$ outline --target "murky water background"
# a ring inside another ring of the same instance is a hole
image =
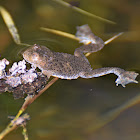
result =
[[[120,115],[119,114],[118,108],[121,110],[125,105],[129,101],[134,97],[140,95],[140,84],[129,84],[124,88],[120,86],[116,87],[114,82],[117,77],[113,75],[108,75],[103,77],[92,79],[62,80],[59,80],[52,86],[28,108],[26,112],[30,113],[31,119],[27,125],[30,140],[112,140],[140,140],[140,109],[140,105],[138,104],[126,110],[122,111]],[[106,40],[119,32],[124,32],[124,34],[109,44],[101,51],[90,55],[88,58],[93,68],[96,68],[108,66],[116,66],[128,70],[134,70],[140,74],[140,1],[138,0],[105,0],[107,1],[101,0],[66,0],[69,2],[87,11],[115,22],[115,25],[98,20],[79,13],[69,8],[67,8],[59,4],[52,0],[27,0],[6,0],[0,1],[0,5],[4,6],[11,14],[19,30],[22,42],[30,44],[34,44],[34,43],[47,46],[54,51],[65,52],[73,54],[76,47],[81,46],[78,42],[64,37],[45,32],[40,30],[40,27],[44,27],[51,28],[75,34],[77,25],[89,24],[95,34]],[[22,60],[22,56],[19,54],[24,48],[15,44],[12,39],[1,17],[0,18],[0,53],[1,59],[5,57],[7,59],[11,62]],[[5,128],[9,121],[7,117],[9,115],[15,115],[18,111],[24,100],[25,99],[14,100],[10,93],[4,93],[0,95],[0,132]],[[18,140],[23,139],[20,128],[9,134],[5,139],[9,140],[13,139]]]

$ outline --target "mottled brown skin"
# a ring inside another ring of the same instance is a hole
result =
[[[78,26],[76,36],[81,40],[80,42],[84,43],[84,45],[76,49],[73,55],[65,53],[54,52],[44,46],[35,45],[26,50],[23,54],[24,59],[28,62],[34,66],[40,68],[43,74],[47,75],[48,79],[51,76],[57,77],[63,79],[76,79],[79,77],[86,78],[90,78],[97,77],[112,73],[116,74],[118,77],[116,81],[116,85],[120,84],[124,87],[126,86],[125,85],[132,82],[136,83],[138,82],[134,79],[136,78],[138,74],[134,72],[125,71],[125,70],[115,67],[111,67],[101,68],[93,70],[88,60],[85,56],[84,53],[88,53],[87,52],[91,53],[96,52],[100,50],[104,47],[104,43],[103,40],[93,34],[88,25],[84,25],[79,27]]]

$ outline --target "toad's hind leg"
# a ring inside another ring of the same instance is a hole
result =
[[[132,71],[126,71],[120,68],[114,67],[104,67],[106,68],[101,68],[93,70],[89,72],[81,72],[80,77],[85,78],[90,78],[103,76],[107,74],[113,73],[118,76],[118,77],[115,82],[116,82],[117,87],[120,83],[124,88],[126,84],[131,83],[137,83],[139,82],[135,80],[138,75],[139,74]]]
[[[88,25],[83,25],[78,27],[77,28],[76,37],[79,38],[80,42],[84,44],[84,45],[76,49],[74,53],[75,56],[83,58],[88,62],[87,58],[84,55],[84,53],[91,53],[96,52],[100,50],[104,47],[104,41],[100,38],[94,35]]]
[[[88,60],[84,54],[85,53],[91,53],[96,52],[100,50],[104,47],[104,44],[93,44],[91,43],[87,45],[84,45],[76,49],[74,53],[75,56],[83,58],[88,62]]]

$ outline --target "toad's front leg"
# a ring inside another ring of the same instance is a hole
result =
[[[104,67],[106,68],[101,68],[93,70],[89,72],[82,72],[80,73],[80,77],[85,78],[90,78],[103,76],[108,74],[113,73],[118,76],[118,77],[115,82],[116,82],[117,87],[120,83],[124,88],[126,84],[131,83],[137,83],[139,82],[135,80],[138,75],[139,74],[132,71],[126,71],[120,68],[114,67]]]

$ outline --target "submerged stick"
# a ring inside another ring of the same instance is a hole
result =
[[[126,110],[131,107],[139,103],[140,103],[140,94],[139,94],[135,96],[131,99],[122,104],[117,107],[112,109],[98,117],[96,121],[95,120],[96,124],[94,125],[92,124],[87,130],[87,132],[92,132],[92,134],[94,130],[95,131],[100,128],[103,127],[108,123],[112,121],[116,118],[125,110]]]
[[[29,105],[33,102],[46,90],[59,79],[57,78],[53,78],[43,89],[39,91],[37,95],[32,96],[34,97],[30,96],[27,96],[25,101],[19,111],[15,118],[16,119],[24,112]],[[10,126],[12,124],[9,124],[9,128]]]
[[[4,7],[0,6],[0,12],[5,23],[13,39],[16,44],[20,44],[21,42],[20,37],[18,33],[18,31],[12,18],[10,14]]]
[[[116,34],[118,35],[115,35],[109,39],[104,42],[105,45],[109,44],[111,42],[115,39],[119,37],[119,36],[123,34],[123,32],[120,33]],[[86,53],[85,55],[86,57],[90,55],[92,53]]]
[[[119,36],[123,34],[123,32],[121,32],[117,34],[112,37],[104,42],[105,45],[109,44],[111,42],[115,39],[119,37]]]
[[[25,101],[19,111],[16,116],[9,124],[0,134],[0,140],[1,140],[8,134],[13,130],[17,128],[17,125],[13,124],[16,122],[17,122],[17,121],[20,117],[22,113],[26,110],[29,105],[33,102],[46,90],[53,84],[58,80],[58,78],[54,78],[44,87],[46,88],[44,88],[38,92],[38,94],[32,97],[31,96],[27,96]],[[25,133],[24,137],[28,138],[26,134],[27,133]],[[26,130],[24,127],[23,131],[26,132]]]
[[[66,7],[71,8],[77,12],[81,13],[82,14],[90,17],[95,18],[102,21],[112,24],[117,24],[115,22],[101,17],[86,11],[75,6],[73,6],[70,4],[64,1],[60,0],[52,0]]]
[[[26,125],[23,124],[22,126],[23,130],[22,135],[23,133],[24,139],[25,140],[29,140],[29,139],[27,131]]]
[[[25,101],[20,110],[24,111],[24,109],[25,111],[27,107],[33,102],[45,91],[58,80],[57,76],[56,78],[53,78],[43,89],[38,92],[38,94],[32,97],[28,96],[30,97],[27,96]]]
[[[26,127],[25,129],[26,123],[26,121],[30,119],[30,116],[27,114],[25,114],[21,116],[16,119],[15,119],[11,121],[11,125],[9,127],[9,124],[6,128],[6,129],[3,130],[0,134],[0,140],[1,140],[8,134],[12,131],[19,127],[20,126],[24,127],[23,128],[24,136],[26,139],[24,140],[28,140],[27,131]]]
[[[52,33],[58,35],[62,36],[75,40],[80,41],[79,38],[78,38],[74,35],[69,33],[58,30],[48,28],[44,27],[46,28],[42,27],[40,27],[41,30]]]
[[[10,14],[4,7],[0,6],[0,12],[5,23],[13,39],[16,44],[26,46],[31,46],[31,45],[24,43],[21,42],[20,36],[18,32],[18,30],[14,22],[14,20],[13,20],[11,15]]]

